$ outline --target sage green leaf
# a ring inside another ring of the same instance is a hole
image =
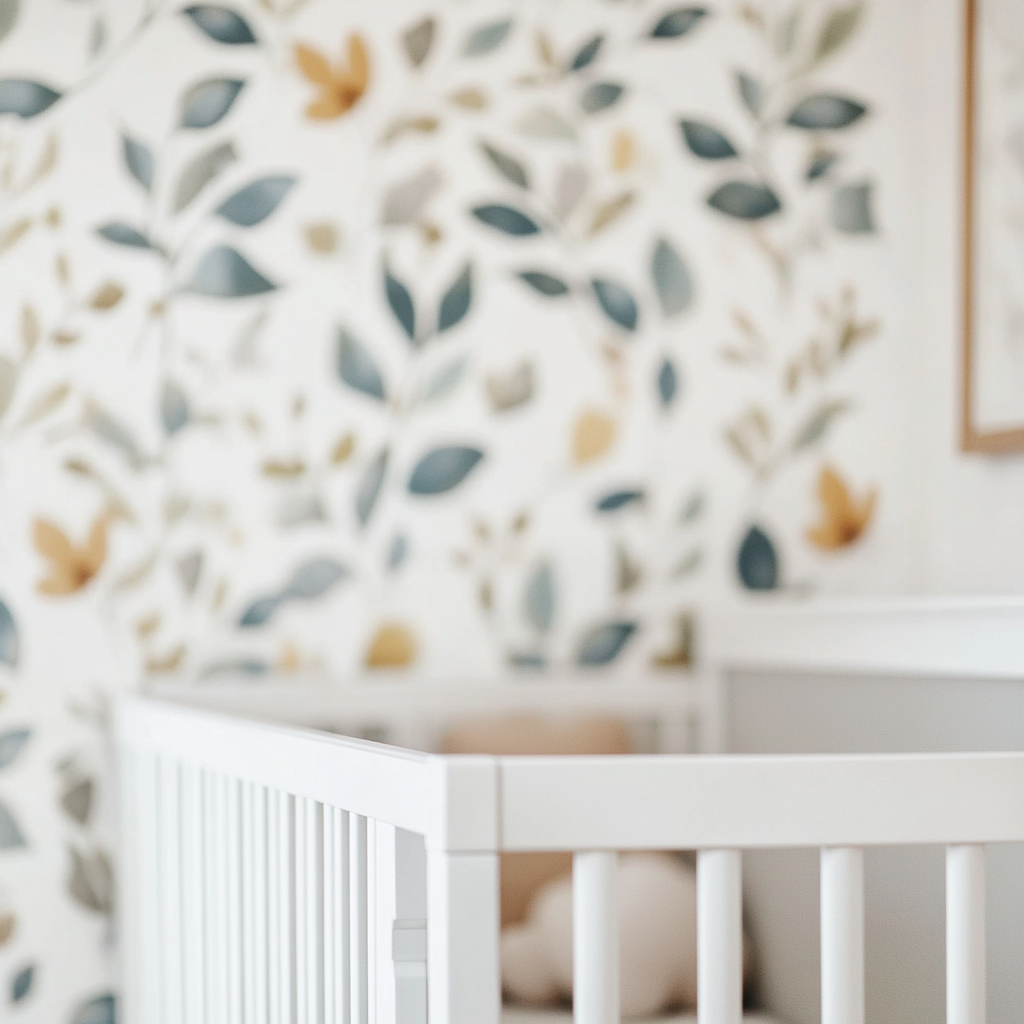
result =
[[[844,400],[829,400],[814,410],[797,432],[791,446],[792,451],[796,454],[812,446],[823,439],[837,417],[850,410],[850,403]]]
[[[540,633],[548,633],[553,625],[556,599],[554,575],[551,563],[545,560],[537,565],[528,579],[523,598],[523,612],[527,622]]]
[[[598,56],[603,46],[605,38],[602,34],[596,34],[577,51],[569,65],[569,72],[575,72],[584,69],[592,63]]]
[[[832,10],[822,24],[814,52],[814,63],[820,63],[841,49],[853,35],[860,23],[864,9],[863,2],[855,2],[849,6]]]
[[[32,735],[32,730],[23,727],[0,732],[0,769],[7,767],[16,759]]]
[[[385,478],[389,460],[389,451],[384,448],[365,470],[356,495],[356,513],[360,526],[365,527],[371,516],[381,491]]]
[[[257,39],[247,21],[235,11],[223,6],[206,4],[186,7],[182,13],[189,17],[199,30],[211,39],[224,45],[251,45],[257,43]]]
[[[346,566],[330,558],[315,558],[301,564],[294,572],[281,593],[282,600],[313,600],[323,596],[349,575],[349,571]]]
[[[522,271],[517,276],[537,292],[546,297],[559,297],[568,294],[570,290],[568,285],[561,279],[545,272],[539,271]]]
[[[29,964],[14,975],[11,985],[10,1002],[14,1004],[22,1001],[31,993],[34,982],[36,968],[34,964]]]
[[[657,240],[652,256],[651,271],[656,293],[663,313],[667,318],[675,316],[688,309],[693,300],[693,282],[689,271],[681,256],[665,238]]]
[[[416,321],[415,308],[411,294],[404,284],[393,275],[386,264],[384,270],[384,280],[386,299],[393,314],[403,329],[409,341],[415,344],[416,338],[415,325]]]
[[[843,97],[830,94],[814,94],[800,101],[787,118],[787,123],[794,127],[815,131],[844,129],[856,122],[867,112],[867,107],[856,101]]]
[[[4,804],[0,803],[0,851],[13,849],[24,848],[27,844],[18,824],[10,811]]]
[[[669,11],[660,18],[649,32],[649,37],[657,39],[673,39],[682,37],[694,29],[709,13],[704,7],[681,7]]]
[[[405,535],[400,534],[394,538],[389,550],[387,562],[387,566],[388,570],[393,572],[400,568],[407,560],[409,552],[409,544]]]
[[[0,79],[0,114],[14,114],[25,120],[30,119],[44,112],[61,98],[62,94],[39,82],[21,79]]]
[[[245,610],[239,620],[239,628],[255,628],[266,624],[276,611],[282,602],[282,598],[277,594],[276,594],[254,600]]]
[[[779,561],[775,546],[770,537],[758,525],[753,525],[749,529],[740,546],[737,556],[737,569],[741,582],[747,589],[755,591],[768,591],[776,589],[779,584]]]
[[[483,458],[485,453],[476,448],[464,446],[448,446],[434,449],[426,454],[418,463],[409,478],[408,487],[409,492],[415,495],[430,496],[441,494],[451,490],[461,484]]]
[[[537,223],[524,213],[511,207],[500,204],[490,204],[477,207],[472,210],[473,215],[483,223],[508,235],[520,237],[537,234],[541,230]]]
[[[507,38],[513,26],[511,18],[483,25],[472,31],[467,37],[463,45],[462,52],[463,56],[480,56],[491,52],[501,46]]]
[[[422,402],[432,402],[437,401],[445,397],[455,389],[462,379],[467,363],[466,357],[460,356],[442,365],[433,375],[424,389],[422,395]]]
[[[722,213],[737,219],[751,221],[763,219],[780,211],[782,207],[780,200],[770,187],[761,183],[741,181],[733,181],[723,184],[708,197],[707,204]]]
[[[219,676],[230,675],[260,676],[269,672],[271,667],[267,662],[254,658],[237,658],[213,662],[204,667],[201,673],[201,678],[210,678]]]
[[[468,313],[472,299],[472,271],[471,264],[467,263],[459,275],[444,295],[439,308],[437,328],[439,333],[445,332],[460,323]]]
[[[657,377],[657,389],[662,406],[667,409],[672,405],[678,391],[678,375],[672,360],[665,356],[662,362]]]
[[[175,187],[172,203],[172,212],[177,213],[186,208],[212,180],[219,176],[221,172],[238,158],[237,153],[232,142],[218,144],[212,148],[201,153],[186,165],[179,178]]]
[[[175,382],[169,380],[164,383],[161,393],[160,406],[161,421],[167,435],[172,436],[186,426],[190,420],[190,405],[188,397],[182,388]]]
[[[226,199],[216,210],[216,214],[236,225],[246,227],[252,227],[262,222],[273,213],[296,181],[296,177],[285,175],[261,177],[239,190]]]
[[[61,796],[61,806],[68,816],[82,825],[86,825],[91,815],[94,791],[93,779],[87,778],[72,780]]]
[[[15,621],[10,610],[4,601],[0,600],[0,663],[13,669],[17,666],[20,652],[19,635]]]
[[[615,491],[598,500],[595,506],[596,510],[600,513],[614,512],[631,505],[644,503],[646,499],[645,491],[638,489]]]
[[[876,229],[872,210],[872,186],[869,182],[839,186],[831,195],[830,218],[833,225],[837,230],[850,234],[871,233]]]
[[[806,176],[807,181],[811,182],[819,180],[825,176],[833,168],[840,158],[840,154],[833,151],[822,151],[813,155],[808,165]]]
[[[402,36],[402,40],[405,51],[411,65],[415,68],[420,67],[426,60],[431,50],[435,38],[436,24],[434,18],[426,17],[405,31]]]
[[[516,121],[514,126],[516,131],[526,136],[547,140],[556,139],[572,141],[576,139],[577,135],[575,128],[562,114],[552,108],[544,107],[538,107],[530,109]]]
[[[18,368],[12,360],[4,356],[0,356],[0,421],[9,407],[17,389],[18,373]]]
[[[703,159],[716,161],[738,157],[738,152],[726,136],[716,128],[706,123],[690,120],[682,120],[680,125],[686,145],[697,156]]]
[[[113,908],[113,876],[110,858],[104,850],[97,848],[90,852],[84,852],[73,846],[70,848],[71,860],[71,871],[68,883],[68,894],[82,906],[99,914],[109,915]]]
[[[97,233],[108,241],[124,246],[148,249],[154,248],[150,240],[139,230],[129,225],[118,222],[111,222],[97,229]]]
[[[116,1024],[116,1002],[113,994],[105,994],[80,1005],[73,1014],[69,1024]]]
[[[124,161],[129,171],[133,177],[147,192],[151,190],[154,168],[154,161],[152,153],[148,147],[123,133],[122,138],[122,148]]]
[[[0,0],[0,41],[2,41],[13,29],[17,21],[19,13],[19,0]]]
[[[505,179],[523,189],[530,189],[530,184],[528,174],[522,163],[485,142],[481,142],[480,145],[482,150],[492,164]]]
[[[385,194],[382,206],[382,224],[390,226],[396,226],[416,223],[420,218],[427,204],[437,194],[444,182],[443,176],[437,168],[431,166],[395,184]]]
[[[756,118],[760,117],[765,101],[765,91],[761,82],[745,72],[740,71],[736,73],[737,86],[742,102],[749,112]]]
[[[219,245],[208,251],[199,261],[185,287],[186,291],[196,294],[222,298],[245,297],[266,293],[275,290],[277,286],[257,270],[236,250],[228,246]]]
[[[620,284],[606,279],[593,279],[591,285],[600,307],[610,320],[629,331],[635,331],[638,321],[639,312],[637,304],[629,290]]]
[[[614,105],[621,99],[625,91],[625,87],[619,84],[610,82],[596,82],[586,88],[581,96],[580,103],[582,109],[589,114],[597,113]]]
[[[597,667],[607,665],[617,658],[638,628],[636,622],[613,622],[595,627],[584,635],[577,653],[577,664],[586,667]]]
[[[346,328],[342,327],[338,331],[338,372],[342,380],[351,388],[380,401],[386,401],[386,391],[382,376],[370,352],[349,333]]]
[[[205,129],[218,123],[227,115],[246,83],[244,80],[220,78],[214,78],[199,82],[187,90],[182,99],[179,127],[191,129]]]

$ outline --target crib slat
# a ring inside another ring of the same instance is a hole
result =
[[[698,932],[698,1024],[740,1024],[742,1017],[742,952],[741,855],[739,850],[700,850],[698,854],[698,882],[697,905]]]
[[[202,842],[203,873],[202,920],[203,947],[205,952],[203,973],[204,977],[203,992],[206,1020],[212,1024],[218,1020],[217,988],[218,974],[216,967],[217,947],[217,915],[216,911],[218,887],[216,837],[218,821],[216,804],[218,779],[212,772],[205,770],[201,773],[201,792],[203,827]]]
[[[227,970],[227,1024],[243,1024],[243,966],[242,962],[243,940],[241,824],[241,783],[232,779],[227,782],[225,797],[225,823],[226,829],[225,856],[226,924]]]
[[[353,813],[350,817],[350,930],[351,969],[350,975],[351,997],[351,1020],[356,1024],[368,1024],[369,1016],[368,896],[368,883],[367,818]]]
[[[573,859],[573,994],[575,1024],[618,1024],[620,1017],[618,917],[616,884],[618,857],[614,852],[577,852]]]
[[[253,912],[255,897],[254,858],[255,837],[254,820],[254,784],[244,781],[240,786],[241,845],[240,884],[241,888],[242,992],[243,1020],[248,1024],[254,1024],[256,1011],[257,995],[255,957],[255,941]]]
[[[256,974],[256,998],[254,1024],[269,1024],[268,941],[268,929],[267,914],[268,910],[267,869],[268,849],[267,790],[262,786],[255,786],[253,805],[254,856],[253,863],[253,905],[254,967]]]
[[[295,969],[295,924],[293,911],[294,875],[293,849],[294,815],[294,798],[286,793],[274,791],[270,798],[272,829],[270,839],[271,869],[269,885],[270,915],[270,1024],[292,1024],[296,1019],[294,973]]]
[[[330,977],[334,980],[335,998],[335,1024],[350,1024],[352,1018],[351,959],[351,852],[350,825],[352,817],[347,811],[335,810],[335,830],[337,881],[332,910],[335,920],[336,946],[335,957],[330,969]]]
[[[306,809],[304,850],[306,861],[304,870],[305,890],[303,897],[305,904],[304,914],[306,930],[305,948],[306,954],[304,978],[307,1019],[312,1024],[323,1024],[323,920],[322,855],[323,851],[322,814],[323,808],[320,803],[308,801]]]
[[[985,891],[985,851],[982,845],[954,845],[948,847],[946,861],[947,1024],[985,1024],[986,1010]]]
[[[181,867],[181,850],[180,765],[169,758],[161,758],[159,773],[159,879],[160,962],[162,978],[161,993],[162,1024],[183,1024],[183,993]]]
[[[203,941],[203,825],[201,780],[199,769],[192,766],[183,766],[181,770],[182,898],[183,944],[184,1020],[204,1024],[205,1006],[203,980],[206,953]]]
[[[858,848],[822,848],[821,853],[821,876],[820,881],[822,1024],[864,1024],[865,1008],[864,985],[864,851]]]

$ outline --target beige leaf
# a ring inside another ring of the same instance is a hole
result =
[[[330,255],[337,251],[339,244],[339,234],[336,226],[328,222],[317,222],[304,225],[304,235],[307,246],[311,251],[319,255]]]
[[[605,413],[595,410],[586,410],[577,418],[573,432],[573,459],[578,464],[584,464],[605,454],[614,442],[617,428],[615,420]]]
[[[67,884],[69,895],[82,906],[97,913],[108,915],[113,911],[113,878],[110,860],[106,852],[98,848],[90,853],[83,852],[75,847],[71,847],[71,873]]]
[[[417,652],[416,639],[408,628],[401,623],[386,622],[379,627],[372,640],[365,656],[366,667],[375,669],[388,668],[399,668],[408,666],[415,660]]]
[[[39,317],[34,307],[27,304],[22,307],[21,322],[21,334],[23,347],[26,354],[32,352],[39,341],[41,330]]]
[[[350,433],[339,439],[332,450],[330,460],[332,465],[339,465],[345,462],[351,457],[355,450],[356,440],[354,435]]]
[[[61,253],[56,256],[54,263],[54,274],[59,284],[63,287],[67,287],[70,282],[70,265],[66,255]]]
[[[634,137],[627,130],[621,130],[615,133],[612,143],[612,163],[613,169],[619,172],[625,171],[632,167],[636,161],[637,149]]]
[[[22,239],[32,226],[32,221],[28,218],[24,218],[5,228],[0,229],[0,254],[11,248],[15,245]]]
[[[515,130],[519,133],[537,138],[574,140],[576,136],[576,131],[572,124],[562,115],[553,109],[545,107],[537,107],[525,113],[515,124]]]
[[[486,378],[485,385],[492,409],[496,412],[507,412],[529,402],[533,396],[535,387],[533,366],[529,363],[524,361],[507,372],[492,374]]]
[[[146,667],[147,672],[154,674],[170,673],[179,668],[185,657],[187,650],[184,645],[179,645],[166,655],[154,657],[147,660]]]
[[[384,145],[389,144],[404,135],[410,133],[429,134],[435,132],[440,126],[439,120],[435,117],[426,115],[409,118],[401,118],[392,123],[384,132],[381,140]]]
[[[486,109],[488,105],[487,97],[480,89],[473,87],[467,87],[450,94],[448,98],[451,103],[466,110],[477,111]]]
[[[63,346],[68,346],[74,344],[81,338],[78,332],[62,329],[54,332],[51,339],[57,344]]]
[[[62,405],[70,393],[70,386],[66,384],[61,384],[47,392],[33,403],[20,422],[19,427],[24,428],[35,424],[49,415]]]
[[[577,207],[589,188],[589,175],[585,166],[577,161],[565,165],[560,168],[556,182],[553,207],[553,213],[557,220],[563,220],[570,216]]]
[[[10,941],[14,933],[17,922],[14,913],[2,913],[0,916],[0,947],[2,947]]]
[[[305,464],[302,460],[296,459],[294,460],[267,460],[262,465],[261,470],[264,476],[275,478],[295,478],[304,475],[307,469]]]
[[[595,212],[594,216],[589,228],[589,234],[593,236],[601,232],[616,220],[632,206],[636,198],[634,192],[624,192],[599,206]]]
[[[107,311],[118,305],[124,296],[124,288],[115,281],[107,281],[99,287],[90,301],[90,305],[94,310]]]
[[[0,418],[1,420],[12,400],[16,391],[18,371],[16,365],[8,358],[0,355]]]
[[[436,167],[429,166],[392,186],[385,194],[382,205],[381,221],[384,225],[395,226],[414,223],[420,219],[427,205],[442,187],[445,178]]]

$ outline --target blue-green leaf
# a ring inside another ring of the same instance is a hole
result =
[[[116,1024],[116,1002],[113,994],[106,994],[90,1000],[80,1005],[72,1016],[70,1024]]]
[[[20,79],[1,79],[0,84],[0,114],[14,114],[24,119],[30,119],[42,113],[60,99],[62,94],[38,82]]]
[[[587,113],[593,114],[613,106],[620,100],[625,91],[625,87],[617,83],[605,82],[597,82],[587,87],[582,94],[580,100],[581,108]]]
[[[385,448],[364,471],[356,496],[356,513],[358,521],[361,527],[365,527],[371,516],[381,491],[385,479],[389,458],[389,451]]]
[[[403,329],[409,341],[415,343],[415,326],[416,318],[414,302],[410,293],[406,286],[392,274],[389,268],[385,264],[384,275],[385,293],[389,307]]]
[[[497,149],[488,143],[480,142],[481,149],[495,168],[505,179],[523,189],[529,189],[530,185],[528,173],[522,163],[509,155]]]
[[[284,175],[262,177],[229,196],[217,209],[216,213],[230,222],[243,227],[251,227],[260,223],[272,214],[296,181],[296,177]]]
[[[473,215],[483,223],[511,236],[527,236],[536,234],[540,232],[540,228],[530,217],[518,210],[508,206],[499,204],[489,204],[476,207],[472,210]]]
[[[380,372],[369,351],[354,338],[345,328],[341,327],[338,332],[338,372],[343,381],[352,388],[383,402],[386,398],[385,386]]]
[[[750,221],[763,219],[780,211],[782,206],[777,194],[768,186],[761,183],[741,181],[732,181],[724,184],[714,191],[707,199],[708,205],[722,213],[737,219]]]
[[[840,154],[833,151],[816,152],[809,162],[805,178],[810,182],[816,181],[824,177],[840,159]]]
[[[400,534],[394,538],[389,550],[387,562],[387,566],[390,571],[395,571],[401,567],[407,559],[409,551],[409,545],[407,539],[404,534]]]
[[[148,147],[126,135],[122,135],[122,143],[123,157],[128,170],[138,183],[147,191],[151,190],[154,168],[154,161],[152,153]]]
[[[590,282],[594,293],[601,308],[610,320],[627,330],[634,331],[637,326],[639,314],[637,303],[628,289],[618,283],[604,279],[595,279]]]
[[[547,659],[541,652],[511,652],[508,656],[509,664],[516,669],[541,670],[547,667]]]
[[[667,317],[672,317],[686,310],[693,301],[693,283],[688,269],[682,258],[670,243],[664,239],[658,239],[652,255],[651,272],[656,292],[663,314]]]
[[[303,563],[297,568],[281,593],[282,600],[313,600],[322,596],[328,592],[349,575],[349,571],[346,566],[332,559],[326,558],[316,558]]]
[[[613,622],[591,629],[583,638],[577,656],[577,663],[581,666],[597,667],[609,664],[617,658],[629,640],[637,630],[637,624],[632,622]]]
[[[569,65],[569,72],[575,72],[587,67],[596,59],[604,43],[604,35],[596,34],[578,50]]]
[[[448,446],[435,449],[427,453],[415,467],[409,479],[408,488],[411,494],[427,496],[445,493],[462,483],[483,457],[484,453],[478,449],[464,446]]]
[[[742,583],[748,589],[756,591],[769,591],[777,588],[779,581],[779,564],[775,546],[767,534],[758,525],[752,525],[740,545],[737,557],[737,569]]]
[[[687,147],[698,157],[708,160],[718,160],[731,159],[739,156],[738,152],[726,136],[717,129],[707,123],[691,120],[681,120],[680,125]]]
[[[665,357],[660,366],[657,378],[657,389],[663,407],[667,409],[671,406],[676,396],[678,388],[678,376],[674,365],[669,358]]]
[[[553,624],[555,608],[555,584],[553,571],[549,561],[543,561],[534,569],[527,583],[523,599],[523,612],[528,623],[541,633],[549,632]]]
[[[186,208],[213,179],[220,175],[223,170],[237,159],[237,153],[231,141],[224,143],[220,143],[208,150],[201,152],[187,164],[181,173],[175,186],[172,203],[172,212],[177,213]]]
[[[613,492],[603,497],[597,502],[595,507],[597,511],[603,513],[614,512],[633,504],[643,504],[647,498],[644,490],[635,489],[633,490],[622,490]]]
[[[187,396],[181,387],[173,381],[165,381],[162,391],[160,402],[161,421],[167,434],[172,435],[184,428],[190,420],[190,404]]]
[[[97,229],[98,234],[113,243],[125,246],[149,249],[154,247],[149,239],[137,229],[121,222],[111,222]]]
[[[868,111],[865,106],[857,102],[843,97],[827,94],[816,94],[802,100],[792,111],[787,120],[788,125],[808,130],[837,130],[846,128],[861,118]]]
[[[460,323],[468,313],[472,299],[472,275],[471,266],[468,262],[462,271],[450,287],[443,297],[439,308],[437,328],[438,332],[445,332]]]
[[[870,182],[840,186],[833,193],[831,198],[830,215],[831,222],[836,229],[850,234],[871,233],[876,229],[872,210],[872,187]]]
[[[708,15],[707,9],[700,7],[682,7],[671,10],[661,17],[650,31],[649,37],[660,39],[672,39],[681,37],[692,31],[701,20]]]
[[[275,290],[277,286],[258,271],[236,250],[228,246],[221,245],[209,250],[200,260],[185,287],[185,291],[213,297],[245,297],[264,293]]]
[[[0,664],[4,664],[11,668],[17,667],[20,649],[18,630],[10,608],[0,599]]]
[[[229,8],[217,5],[202,4],[191,6],[182,10],[201,31],[214,41],[227,45],[253,45],[258,41],[247,21],[237,13]]]
[[[31,729],[25,728],[17,728],[0,733],[0,769],[7,767],[15,760],[32,735]]]
[[[224,660],[210,663],[202,669],[201,675],[204,679],[220,675],[244,675],[255,676],[262,675],[270,671],[270,663],[254,658],[237,658]]]
[[[215,125],[227,115],[245,84],[244,80],[216,78],[202,81],[188,89],[183,96],[179,124],[181,128],[202,129]]]
[[[513,23],[511,19],[505,19],[478,27],[468,35],[463,45],[462,52],[463,56],[480,56],[495,50],[504,43],[512,28]]]
[[[14,817],[5,805],[0,802],[0,851],[24,847],[27,845],[24,837]]]
[[[239,627],[244,628],[255,628],[263,625],[270,619],[282,602],[281,595],[275,594],[257,599],[250,604],[243,613],[239,620]]]
[[[14,975],[11,985],[10,998],[10,1003],[18,1003],[29,995],[33,987],[36,968],[34,964],[29,964]]]
[[[756,118],[760,117],[765,102],[765,91],[761,82],[745,72],[740,71],[736,73],[737,86],[742,102],[749,112]]]
[[[569,293],[569,286],[561,279],[542,271],[522,271],[517,275],[537,292],[546,297],[560,297]]]

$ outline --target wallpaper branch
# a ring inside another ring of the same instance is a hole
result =
[[[751,591],[795,595],[869,578],[888,550],[876,540],[882,483],[894,472],[871,453],[872,367],[886,344],[879,264],[886,251],[870,133],[887,130],[870,82],[856,77],[857,53],[880,45],[865,3],[802,0],[675,4],[663,0],[337,4],[322,0],[238,0],[224,5],[122,0],[0,0],[0,787],[0,1001],[11,1020],[106,1024],[115,1020],[111,796],[103,737],[108,694],[152,677],[182,672],[207,685],[228,674],[325,671],[493,676],[506,670],[675,671],[690,665],[701,605]]]

